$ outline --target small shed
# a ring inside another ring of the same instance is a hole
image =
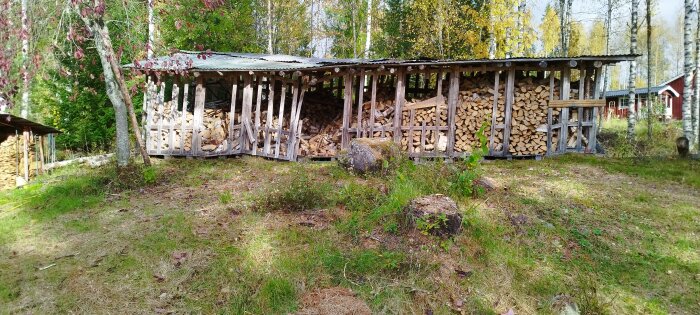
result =
[[[635,109],[638,114],[642,108],[646,108],[651,94],[659,102],[663,105],[663,112],[659,115],[666,120],[675,119],[681,119],[677,116],[676,109],[680,108],[680,102],[682,102],[682,95],[670,85],[662,85],[649,88],[640,88],[635,90]],[[609,119],[613,117],[618,118],[626,117],[629,109],[629,89],[622,90],[606,91],[605,95],[606,103],[604,110],[604,116]]]
[[[286,160],[332,158],[348,147],[351,139],[379,137],[392,139],[413,158],[456,158],[468,155],[480,145],[477,133],[483,125],[490,157],[539,157],[570,152],[594,153],[596,145],[596,119],[605,102],[600,92],[602,66],[634,59],[633,55],[463,60],[332,59],[260,54],[195,52],[181,51],[170,56],[141,61],[124,67],[146,72],[149,77],[143,108],[147,151],[154,156],[224,156],[246,154]]]
[[[61,133],[57,129],[28,120],[23,118],[8,114],[0,113],[0,190],[15,187],[19,184],[28,182],[31,178],[37,174],[43,173],[46,162],[55,160],[54,134]]]

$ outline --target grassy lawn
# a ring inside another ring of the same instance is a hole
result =
[[[182,313],[285,314],[299,310],[304,296],[320,288],[348,287],[376,313],[491,314],[502,314],[511,309],[517,314],[556,314],[563,303],[573,300],[585,314],[697,314],[700,302],[700,163],[683,160],[642,159],[608,159],[590,156],[566,156],[539,161],[488,161],[482,171],[500,187],[477,197],[466,196],[455,183],[455,166],[433,163],[418,166],[404,165],[396,174],[359,178],[330,163],[283,163],[254,158],[214,160],[160,160],[155,167],[155,182],[135,180],[125,188],[114,182],[115,170],[64,168],[23,189],[0,193],[0,313]],[[413,196],[440,192],[456,199],[465,218],[463,233],[452,239],[436,239],[407,228],[400,211]]]

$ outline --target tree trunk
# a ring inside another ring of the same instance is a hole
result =
[[[695,83],[692,113],[692,123],[693,135],[695,140],[696,148],[700,148],[700,78],[696,78],[700,72],[700,17],[697,20],[697,27],[695,41],[696,46],[695,51],[696,55],[695,64],[695,75],[696,73]],[[698,9],[700,9],[700,1],[698,4]]]
[[[267,50],[268,54],[273,54],[273,46],[272,35],[273,31],[272,20],[272,2],[271,0],[267,0]]]
[[[21,34],[20,36],[22,40],[22,76],[23,84],[20,111],[21,109],[21,117],[28,118],[29,112],[29,81],[28,64],[29,60],[28,56],[29,50],[29,32],[27,8],[27,0],[21,0]]]
[[[612,5],[612,0],[607,0],[607,13],[605,22],[606,24],[606,45],[605,49],[606,51],[606,55],[610,55],[610,35],[611,31]],[[608,84],[609,70],[609,66],[605,64],[604,68],[603,79],[603,89],[602,94],[605,99],[605,94],[607,90]],[[599,112],[599,122],[598,127],[598,131],[602,130],[602,119],[605,111],[601,110]]]
[[[128,165],[130,156],[130,146],[128,126],[127,109],[122,95],[120,92],[117,80],[111,66],[109,59],[111,56],[104,45],[103,33],[97,30],[99,26],[91,25],[89,20],[82,18],[88,28],[91,29],[97,51],[102,65],[107,94],[115,110],[116,132],[116,150],[117,166],[122,167]]]
[[[153,5],[154,0],[148,0],[147,7],[148,5],[148,31],[147,54],[147,58],[151,60],[154,56],[153,51],[154,40],[155,26],[154,18]]]
[[[366,37],[364,53],[364,57],[365,59],[369,59],[369,55],[371,46],[371,34],[372,12],[372,0],[368,0],[367,7],[367,14],[366,33]]]
[[[655,117],[653,107],[654,100],[654,96],[651,92],[652,82],[651,62],[652,48],[651,50],[652,42],[652,31],[651,8],[651,0],[646,0],[646,9],[647,31],[647,121],[648,125],[647,134],[648,139],[651,140],[652,136],[653,120]]]
[[[691,148],[694,148],[692,124],[691,109],[691,96],[693,64],[692,57],[692,45],[691,30],[692,32],[691,20],[693,12],[693,0],[685,0],[684,29],[684,86],[682,106],[682,125],[684,136],[691,141]]]
[[[628,112],[628,121],[627,136],[629,141],[634,141],[635,137],[636,118],[635,97],[636,67],[636,60],[630,61],[629,74],[629,89]],[[637,19],[639,0],[632,0],[631,23],[631,43],[630,54],[636,54],[637,42],[637,30],[638,26]]]

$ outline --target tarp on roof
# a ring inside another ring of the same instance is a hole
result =
[[[16,131],[21,133],[24,129],[26,127],[30,128],[33,133],[41,135],[49,134],[54,133],[60,133],[62,132],[52,127],[48,126],[35,122],[16,116],[10,114],[6,114],[0,113],[0,133],[9,134],[14,134]]]
[[[389,59],[340,59],[309,57],[303,57],[287,55],[224,52],[179,51],[170,56],[158,57],[153,59],[140,61],[124,65],[125,68],[136,68],[160,71],[184,70],[189,71],[283,71],[310,70],[330,67],[388,65],[483,65],[503,63],[510,63],[514,65],[538,63],[544,61],[550,63],[557,63],[573,61],[585,61],[592,62],[599,61],[603,64],[608,64],[632,60],[638,56],[634,55],[617,55],[540,58],[536,57],[528,58],[490,59],[452,60],[415,59],[411,60]]]

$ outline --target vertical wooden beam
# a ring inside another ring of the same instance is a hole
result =
[[[161,84],[161,89],[159,93],[158,100],[157,108],[161,110],[157,128],[157,154],[162,154],[162,128],[164,117],[163,115],[165,107],[164,106],[164,94],[166,85],[164,81]]]
[[[177,108],[179,104],[179,86],[173,77],[173,83],[171,97],[171,114],[169,127],[168,134],[168,154],[173,154],[174,152],[173,146],[174,138],[175,130],[174,132],[175,119],[178,110]]]
[[[593,107],[592,119],[593,125],[590,129],[588,141],[588,151],[596,154],[597,140],[597,134],[598,114],[599,108],[597,107]],[[602,74],[602,68],[595,68],[594,89],[593,95],[594,99],[600,99],[602,95],[601,94]]]
[[[582,141],[583,131],[582,124],[584,111],[584,107],[578,107],[577,128],[576,151],[580,152],[582,149]],[[579,78],[579,100],[585,100],[586,76],[586,70],[581,68]]]
[[[252,141],[250,141],[253,131],[251,127],[252,123],[251,115],[252,111],[253,91],[252,83],[253,75],[247,73],[243,75],[244,79],[243,102],[242,107],[241,120],[242,124],[241,129],[242,131],[240,140],[242,152],[249,152],[249,148]]]
[[[500,80],[500,72],[496,70],[495,74],[494,85],[494,95],[492,111],[492,116],[490,142],[489,155],[495,155],[496,151],[495,150],[495,143],[494,139],[495,139],[496,128],[498,108],[498,99],[500,96],[499,90]]]
[[[547,112],[547,140],[546,144],[547,150],[546,155],[552,155],[551,144],[552,146],[553,131],[552,127],[553,121],[553,109],[548,107]],[[550,70],[549,74],[550,84],[549,83],[550,88],[549,99],[550,101],[554,99],[554,72]]]
[[[515,69],[510,69],[508,72],[507,82],[506,83],[506,91],[505,114],[504,123],[505,127],[503,135],[503,155],[509,155],[509,144],[510,133],[512,125],[511,117],[512,113],[512,107],[514,100]]]
[[[567,148],[568,136],[568,128],[569,112],[569,108],[565,107],[561,109],[560,119],[561,127],[558,151],[562,153],[566,152]],[[567,67],[561,71],[562,82],[560,94],[562,100],[569,100],[570,94],[570,68]]]
[[[448,135],[447,133],[448,141],[446,150],[447,152],[447,156],[454,157],[454,150],[456,131],[456,110],[459,94],[459,69],[456,65],[451,68],[450,77],[448,95],[447,103],[448,117]]]
[[[234,151],[234,144],[236,139],[234,138],[235,128],[236,122],[235,122],[237,102],[238,83],[240,75],[238,73],[234,73],[233,80],[231,90],[231,99],[229,117],[229,123],[227,151],[228,154],[239,153]],[[242,131],[242,127],[239,132],[239,138],[237,139],[239,144],[239,150],[241,147],[241,139],[240,134]],[[239,118],[239,124],[240,122],[240,116]]]
[[[296,117],[293,118],[297,125],[297,128],[293,138],[293,154],[290,160],[296,160],[297,158],[298,150],[297,152],[299,142],[296,140],[301,136],[302,132],[302,128],[303,120],[300,120],[300,116],[302,108],[305,92],[307,87],[301,84],[300,90],[300,94],[299,99],[297,104]]]
[[[203,79],[200,75],[198,78],[197,76],[195,95],[195,100],[193,116],[193,126],[192,130],[193,134],[191,151],[193,156],[197,156],[202,153],[201,146],[201,139],[200,132],[203,126],[203,116],[206,90]]]
[[[369,137],[372,138],[374,133],[375,116],[376,106],[376,99],[377,85],[378,75],[373,73],[372,77],[371,98],[371,105],[369,123]]]
[[[185,139],[186,137],[185,133],[187,129],[187,122],[188,106],[188,102],[189,84],[185,83],[183,87],[183,99],[182,112],[180,117],[181,127],[180,137],[181,141],[180,146],[180,154],[184,154],[185,150],[184,145],[185,147]]]
[[[361,69],[360,74],[358,87],[357,108],[357,120],[356,137],[358,138],[362,137],[361,129],[362,121],[362,110],[364,95],[365,78],[364,69]]]
[[[256,103],[254,123],[254,136],[253,150],[252,154],[257,156],[258,150],[258,142],[260,137],[261,109],[261,105],[263,93],[263,82],[266,82],[266,78],[258,75],[257,80],[257,90]]]
[[[38,167],[40,171],[41,174],[45,173],[44,172],[44,162],[45,158],[44,153],[44,135],[40,135],[39,138],[39,163]]]
[[[272,125],[274,106],[274,99],[275,83],[276,81],[271,74],[269,78],[268,98],[267,117],[266,121],[265,134],[265,140],[263,151],[265,156],[269,156],[270,154],[271,129]]]
[[[23,170],[25,182],[29,182],[29,169],[30,171],[29,164],[29,130],[25,127],[22,138],[23,138]]]
[[[400,144],[400,140],[402,136],[401,128],[402,122],[402,116],[403,106],[405,99],[405,67],[400,67],[397,72],[396,77],[396,84],[395,105],[393,127],[394,131],[393,138],[396,143]]]
[[[349,143],[349,132],[348,130],[349,126],[349,122],[351,118],[352,94],[352,78],[349,73],[343,76],[343,81],[345,81],[344,102],[341,140],[341,148],[346,149]]]
[[[278,120],[277,139],[274,157],[279,159],[282,133],[283,126],[284,112],[285,107],[286,89],[287,83],[283,81],[282,82],[280,100],[280,108],[278,114]]]
[[[435,115],[435,121],[434,126],[439,126],[441,121],[440,116],[440,108],[438,100],[441,97],[443,97],[442,92],[442,80],[443,72],[439,71],[436,76],[436,81],[437,87],[436,96],[438,96],[438,98],[436,98]]]
[[[297,123],[296,125],[297,110],[299,91],[299,85],[300,77],[297,81],[292,84],[292,98],[290,118],[289,125],[289,136],[286,143],[287,147],[286,158],[288,160],[292,160],[294,153],[294,140],[296,135],[296,131]]]

